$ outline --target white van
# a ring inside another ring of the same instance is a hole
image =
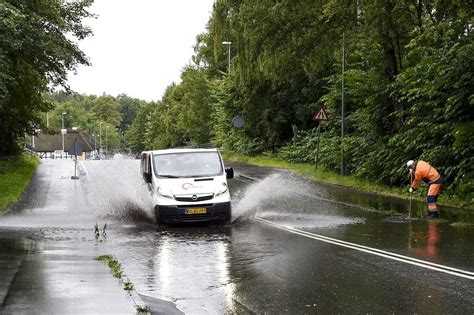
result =
[[[227,179],[233,178],[233,168],[225,168],[221,155],[217,149],[169,149],[165,150],[144,151],[141,155],[141,173],[151,192],[153,198],[156,223],[170,223],[216,221],[231,222],[231,204],[230,195],[227,184]]]

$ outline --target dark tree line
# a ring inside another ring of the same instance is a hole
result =
[[[31,134],[39,127],[42,114],[53,108],[52,104],[42,95],[54,86],[62,86],[67,89],[66,79],[68,71],[75,69],[78,64],[88,64],[87,58],[72,39],[81,40],[92,34],[91,30],[81,23],[82,19],[92,16],[87,10],[93,0],[68,1],[56,0],[41,1],[19,0],[0,0],[0,155],[9,155],[18,153],[20,149],[19,140],[23,138],[25,134]]]
[[[97,96],[93,95],[80,95],[72,93],[58,92],[45,94],[44,97],[55,107],[42,115],[40,125],[43,126],[41,132],[53,134],[59,133],[63,120],[65,128],[77,127],[85,131],[90,135],[102,140],[103,146],[108,148],[109,152],[118,151],[125,152],[130,150],[129,146],[125,138],[125,134],[129,131],[131,124],[136,120],[137,114],[142,107],[150,106],[144,101],[130,97],[125,94],[118,95],[117,97],[106,95]]]
[[[273,152],[290,161],[314,163],[339,171],[342,145],[344,149],[346,173],[368,178],[388,185],[400,185],[407,181],[403,166],[407,159],[426,159],[444,174],[448,190],[466,199],[473,197],[474,133],[473,84],[474,50],[472,27],[474,5],[471,1],[409,0],[233,0],[216,0],[206,31],[198,36],[193,59],[195,64],[184,69],[181,83],[170,85],[161,102],[143,112],[134,130],[142,128],[140,137],[134,139],[143,147],[164,147],[211,141],[217,146],[236,151],[243,151],[243,131],[234,129],[230,122],[235,115],[242,115],[246,120],[247,153]],[[330,118],[329,124],[322,129],[319,147],[316,126],[311,120],[312,113],[321,105],[325,106]],[[345,137],[341,143],[342,46],[345,50]],[[222,42],[230,42],[231,70],[228,74],[228,47]]]

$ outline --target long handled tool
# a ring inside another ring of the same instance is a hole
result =
[[[410,181],[409,198],[409,205],[408,214],[408,218],[411,219],[411,215],[412,201],[412,191],[411,187],[413,180],[413,173],[410,169]]]
[[[409,212],[408,210],[409,217],[408,215],[409,219],[411,219],[411,215],[412,201],[412,192],[410,192],[409,203]]]

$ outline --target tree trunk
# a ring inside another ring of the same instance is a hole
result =
[[[383,38],[382,42],[384,58],[384,62],[385,72],[391,84],[395,79],[399,72],[397,61],[396,46],[395,40],[392,36],[392,34],[397,34],[392,16],[393,12],[393,4],[391,0],[387,0],[385,8],[385,15],[387,19],[383,33]],[[392,107],[393,112],[400,112],[403,108],[402,104],[396,95],[390,96],[390,100]],[[403,118],[398,114],[394,120],[396,130],[398,130],[402,127],[403,123]]]

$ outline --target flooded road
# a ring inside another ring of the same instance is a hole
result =
[[[233,164],[237,176],[229,184],[233,199],[234,224],[225,226],[213,225],[189,226],[156,226],[153,221],[149,193],[141,182],[137,160],[84,161],[81,165],[81,180],[70,180],[71,161],[43,161],[24,199],[14,207],[8,215],[0,218],[0,253],[16,261],[33,252],[59,257],[64,255],[92,257],[107,254],[116,256],[138,292],[146,298],[173,302],[180,311],[189,314],[264,313],[359,313],[363,312],[432,313],[470,313],[474,307],[472,273],[474,269],[474,229],[472,225],[458,224],[470,215],[441,209],[444,220],[432,222],[407,218],[408,203],[394,199],[387,199],[303,180],[285,172],[239,164]],[[92,232],[95,224],[108,226],[107,235],[96,238]],[[4,303],[13,307],[21,293],[10,292]],[[466,272],[439,271],[429,263]],[[413,204],[413,216],[424,209],[424,204]],[[408,258],[420,259],[414,265]]]

